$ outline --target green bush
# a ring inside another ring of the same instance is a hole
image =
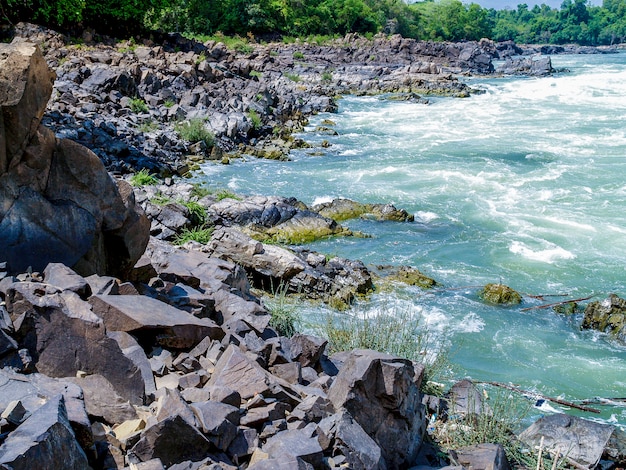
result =
[[[201,118],[193,118],[187,121],[176,124],[175,129],[176,131],[182,139],[191,143],[204,142],[207,148],[214,146],[215,137],[214,134],[205,127],[206,120]]]
[[[155,185],[159,183],[159,180],[146,169],[142,169],[130,177],[130,184],[135,187],[139,187],[147,185]]]
[[[297,60],[303,60],[304,58],[304,54],[300,51],[295,51],[293,54],[293,58]]]
[[[331,82],[333,77],[332,73],[327,71],[325,72],[323,72],[321,76],[321,80],[324,82]]]
[[[148,111],[148,108],[146,103],[143,99],[136,97],[138,98],[135,98],[131,99],[130,106],[131,110],[135,113],[143,113]]]
[[[218,202],[219,201],[229,198],[231,199],[238,200],[238,201],[243,199],[234,193],[226,189],[222,189],[215,192],[215,196]]]
[[[256,110],[252,109],[250,109],[247,114],[247,115],[251,122],[254,129],[259,129],[262,127],[263,123],[261,118]]]

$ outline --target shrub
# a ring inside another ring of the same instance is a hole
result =
[[[132,99],[131,98],[130,106],[131,110],[135,113],[143,113],[148,111],[148,108],[146,102],[142,99],[137,97]]]
[[[137,129],[141,132],[143,133],[147,133],[152,132],[158,129],[159,125],[159,123],[155,120],[152,119],[145,121],[138,125]]]
[[[297,60],[301,60],[304,59],[304,54],[300,51],[295,51],[293,54],[293,58]]]
[[[439,381],[450,373],[449,350],[445,349],[441,341],[426,327],[421,325],[419,314],[411,307],[388,307],[385,302],[373,303],[367,308],[362,304],[358,304],[349,312],[329,314],[324,324],[320,325],[320,334],[328,339],[330,352],[348,351],[361,348],[370,349],[394,355],[421,363],[425,366],[425,376],[422,386],[423,390],[431,385],[428,381]],[[441,391],[428,389],[429,394]]]
[[[148,185],[154,185],[158,184],[159,180],[146,169],[143,169],[131,176],[130,181],[131,186],[138,187]]]
[[[194,241],[203,244],[207,244],[210,240],[212,234],[214,230],[213,227],[195,227],[191,229],[185,229],[179,234],[175,237],[174,242],[177,245],[182,245],[190,241]]]
[[[212,132],[205,128],[205,119],[199,118],[193,118],[187,121],[176,124],[175,129],[176,131],[182,139],[191,143],[204,142],[207,148],[214,146],[215,137]]]
[[[200,199],[212,193],[211,192],[210,190],[199,183],[194,183],[192,186],[191,194],[190,195],[199,199]]]
[[[262,72],[255,70],[251,70],[249,74],[250,77],[255,77],[260,78],[262,76]]]
[[[252,109],[250,109],[247,114],[251,122],[254,129],[260,129],[263,125],[261,117],[259,115],[256,110]]]
[[[331,82],[333,77],[332,73],[327,71],[322,73],[321,80],[324,82]]]
[[[175,101],[171,100],[172,99],[168,99],[164,102],[164,106],[169,109],[170,108],[174,106],[176,104]]]
[[[156,205],[163,206],[171,203],[174,201],[169,197],[164,195],[159,192],[157,195],[150,199],[151,203]]]
[[[287,286],[282,286],[275,290],[272,298],[265,299],[264,303],[271,315],[270,324],[281,336],[291,337],[297,332],[296,325],[301,321],[301,317],[298,312],[298,303],[287,297]]]

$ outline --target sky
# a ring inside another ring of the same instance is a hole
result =
[[[545,4],[553,8],[560,8],[563,0],[463,0],[463,3],[476,3],[485,8],[506,9],[504,8],[516,9],[518,4],[525,3],[531,8],[536,4],[540,5]],[[590,0],[589,4],[598,6],[602,4],[602,0]]]

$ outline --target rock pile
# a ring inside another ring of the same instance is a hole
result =
[[[413,94],[467,96],[472,90],[451,75],[457,72],[488,73],[492,71],[491,59],[496,47],[487,41],[456,44],[420,42],[395,36],[389,38],[381,36],[372,41],[351,35],[324,46],[309,44],[249,44],[238,51],[229,49],[221,42],[209,41],[203,44],[174,35],[143,44],[121,43],[72,45],[63,36],[32,25],[20,24],[15,29],[16,36],[35,39],[53,47],[46,47],[46,58],[57,73],[54,96],[44,122],[61,137],[68,137],[92,149],[103,161],[108,169],[123,173],[143,168],[162,174],[185,174],[189,168],[188,155],[219,158],[222,151],[242,150],[253,155],[271,158],[285,158],[290,148],[302,143],[274,136],[273,129],[299,130],[311,113],[336,110],[335,97],[343,93],[370,94],[403,92]],[[185,140],[176,130],[176,123],[197,120],[217,137],[215,151],[205,143]]]
[[[310,336],[280,337],[268,324],[270,315],[250,293],[246,277],[236,264],[177,248],[155,240],[133,273],[133,284],[96,275],[83,278],[62,264],[49,264],[41,275],[5,277],[0,281],[0,295],[6,306],[0,308],[0,412],[0,468],[50,468],[63,461],[63,468],[116,468],[150,462],[151,468],[234,468],[247,465],[249,469],[282,468],[397,468],[414,462],[425,429],[424,410],[419,389],[424,367],[406,360],[362,349],[331,358],[325,355],[326,341]]]
[[[34,44],[17,41],[11,44],[1,44],[0,51],[0,234],[1,257],[9,271],[22,272],[28,269],[41,270],[51,261],[61,262],[86,275],[95,273],[121,275],[128,271],[142,254],[148,239],[149,222],[135,202],[132,190],[126,182],[113,180],[95,154],[86,148],[70,140],[56,138],[53,132],[40,123],[52,91],[54,75],[48,67],[41,52]]]

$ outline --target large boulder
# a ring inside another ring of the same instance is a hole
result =
[[[420,447],[425,429],[425,418],[419,388],[419,379],[411,361],[369,350],[354,350],[349,354],[329,390],[328,395],[336,410],[346,410],[365,431],[380,447],[383,458],[389,468],[396,468],[412,464]]]
[[[0,193],[0,244],[3,248],[0,260],[8,262],[9,271],[23,272],[30,268],[41,272],[49,262],[60,262],[75,269],[80,274],[112,274],[121,277],[133,266],[144,250],[149,236],[149,223],[142,210],[135,203],[132,191],[122,183],[116,183],[107,172],[99,158],[88,149],[72,141],[56,138],[52,132],[40,124],[48,100],[51,94],[54,77],[37,46],[24,42],[0,45]]]
[[[596,422],[564,414],[555,414],[540,418],[518,436],[520,440],[530,446],[538,446],[542,441],[545,449],[552,452],[559,452],[580,465],[591,468],[595,467],[603,455],[610,442],[615,446],[616,441],[613,437],[617,429],[611,425]],[[624,455],[622,451],[620,455],[607,455],[612,461],[624,461]]]

